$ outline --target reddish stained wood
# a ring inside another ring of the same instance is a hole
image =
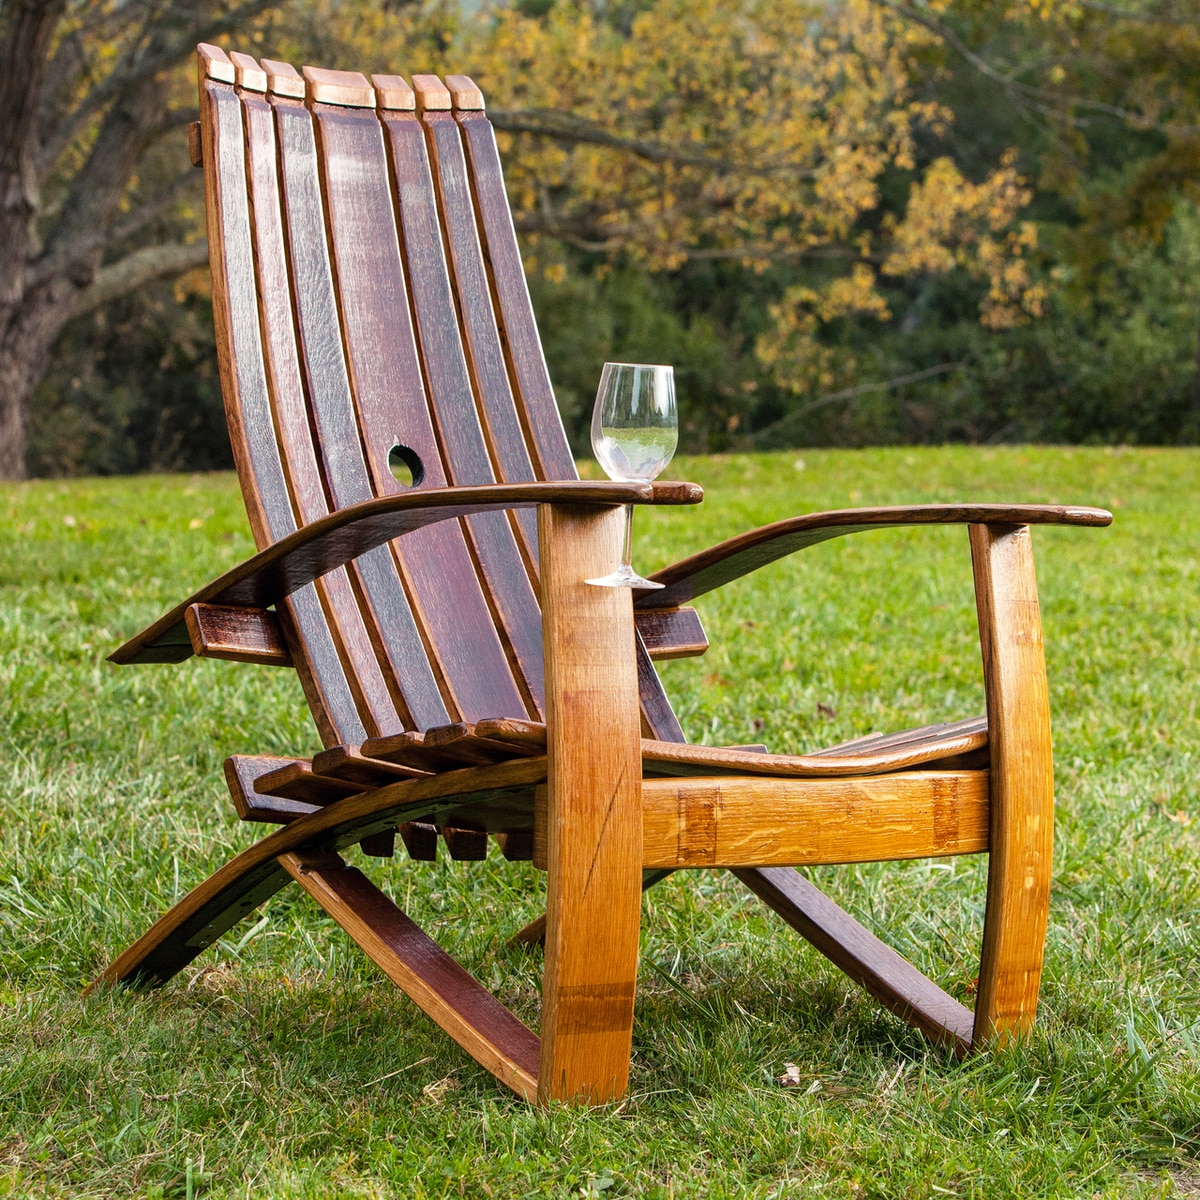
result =
[[[513,829],[500,832],[494,835],[504,857],[507,861],[531,861],[533,853],[533,829]]]
[[[709,643],[698,613],[691,607],[669,609],[643,609],[635,612],[635,624],[647,653],[652,660],[667,660],[702,655],[708,650]]]
[[[197,656],[284,667],[292,666],[292,658],[276,616],[268,610],[196,604],[186,609],[185,618],[192,649]]]
[[[451,93],[439,77],[431,74],[414,74],[412,78],[412,84],[416,95],[418,108],[423,111],[432,110],[449,110],[451,106]]]
[[[653,574],[652,579],[665,585],[664,589],[644,593],[634,601],[637,608],[653,608],[678,606],[794,552],[843,535],[881,528],[922,525],[971,524],[1055,524],[1099,527],[1111,524],[1112,514],[1101,509],[1078,506],[977,504],[973,505],[928,505],[851,509],[803,515],[770,524],[728,540]]]
[[[376,100],[375,92],[365,76],[357,72],[333,70],[305,65],[302,69],[303,78],[307,81],[309,94],[314,103],[367,108],[374,108]]]
[[[233,51],[229,56],[235,67],[235,80],[238,87],[251,91],[262,92],[267,91],[268,81],[266,71],[262,69],[254,58],[247,54]]]
[[[237,755],[225,759],[224,772],[235,810],[243,821],[284,824],[318,810],[319,805],[304,801],[260,795],[255,788],[256,779],[301,761],[271,756],[257,756]]]
[[[399,833],[410,857],[417,861],[436,861],[439,838],[438,830],[435,825],[424,822],[404,822],[399,827]]]
[[[321,134],[321,158],[331,240],[339,281],[339,297],[353,385],[351,413],[357,411],[375,491],[380,494],[401,490],[388,467],[387,454],[397,441],[416,453],[425,470],[418,488],[439,488],[447,482],[444,460],[433,435],[408,306],[381,126],[373,114],[316,108]],[[457,715],[469,720],[488,715],[525,715],[528,711],[514,678],[461,532],[447,524],[409,538],[395,549]],[[420,140],[419,125],[402,114],[386,114],[386,126],[409,122]],[[414,295],[424,270],[408,261]],[[440,253],[440,243],[421,247],[425,254]],[[407,201],[403,184],[399,185],[402,210]],[[445,721],[417,721],[420,729]],[[507,521],[500,515],[495,520],[508,533]],[[422,341],[427,365],[433,353]]]
[[[1054,814],[1053,769],[1048,690],[1030,529],[1026,526],[974,526],[970,531],[990,736],[992,788],[992,845],[973,1041],[975,1047],[1008,1040],[1032,1028],[1037,1008],[1050,897]]]
[[[445,81],[446,86],[451,96],[453,107],[456,111],[482,111],[485,107],[484,98],[481,91],[470,77],[459,74],[451,74],[446,76]]]
[[[274,431],[258,314],[258,299],[248,197],[241,105],[231,86],[206,80],[201,87],[201,114],[206,165],[206,204],[220,373],[230,439],[252,531],[259,551],[298,532]],[[322,736],[326,741],[361,740],[366,734],[315,588],[305,588],[280,606],[280,616],[299,633],[293,644],[303,649],[295,662]],[[183,624],[185,604],[172,624]],[[194,596],[193,601],[213,600],[222,603],[221,598]],[[248,607],[269,607],[253,601]]]
[[[458,315],[476,402],[496,473],[504,482],[521,482],[536,478],[511,388],[477,226],[464,149],[457,124],[445,114],[426,114],[424,121],[458,304]],[[532,575],[536,579],[536,521],[531,511],[518,513],[523,550]]]
[[[200,81],[202,88],[205,79],[231,84],[235,82],[235,67],[225,52],[219,47],[206,43],[201,43],[197,46],[198,64]]]
[[[303,76],[289,63],[263,58],[260,62],[268,77],[268,89],[271,94],[303,101],[306,95],[307,86]]]
[[[338,746],[329,748],[313,756],[312,765],[314,772],[319,775],[325,775],[375,788],[405,778],[421,778],[425,773],[395,764],[384,762],[361,754],[358,747],[348,746]]]
[[[394,903],[356,870],[330,858],[287,853],[282,859],[285,868],[334,920],[338,922],[385,974],[481,1065],[520,1096],[531,1101],[537,1093],[538,1038],[419,929]]]
[[[488,835],[486,831],[451,827],[440,827],[439,832],[443,838],[452,859],[460,861],[484,861],[487,855]]]
[[[198,120],[188,124],[188,136],[189,158],[194,167],[203,167],[202,137],[201,124]]]
[[[328,515],[329,508],[313,443],[303,385],[290,291],[272,108],[263,100],[243,96],[252,208],[252,226],[274,427],[282,450],[283,468],[299,523],[305,525]],[[339,568],[318,581],[317,589],[366,734],[374,735],[402,728],[400,710],[407,712],[402,693],[394,697],[381,670],[346,569]]]
[[[493,300],[503,335],[506,360],[530,450],[539,478],[569,480],[577,476],[545,363],[508,201],[492,124],[483,112],[461,112],[456,115],[467,148],[474,196],[493,293]]]
[[[367,790],[363,785],[344,780],[314,774],[310,762],[306,760],[298,760],[289,762],[275,770],[260,775],[254,782],[254,789],[258,794],[302,801],[309,804],[325,806],[347,797]]]
[[[411,111],[415,109],[415,94],[408,82],[398,75],[375,74],[370,77],[376,93],[376,103],[379,108],[385,110]]]

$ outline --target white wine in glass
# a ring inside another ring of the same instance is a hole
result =
[[[652,481],[665,469],[676,451],[678,428],[673,375],[671,366],[616,363],[604,364],[591,423],[591,441],[597,459],[610,478],[617,481]],[[653,589],[664,586],[642,578],[631,567],[633,504],[626,505],[626,524],[622,564],[613,574],[586,582],[601,586]]]

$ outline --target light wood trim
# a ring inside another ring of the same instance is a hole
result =
[[[235,67],[235,80],[237,85],[243,89],[262,93],[266,92],[268,84],[267,73],[252,56],[241,52],[231,52],[229,56]]]
[[[562,1100],[598,1104],[621,1098],[627,1090],[639,936],[641,881],[641,779],[638,689],[630,591],[589,585],[584,580],[609,573],[619,560],[625,517],[620,510],[597,511],[565,506],[541,506],[538,515],[546,671],[548,763],[547,835],[548,851],[546,961],[543,995],[538,1101]]]
[[[193,652],[198,656],[265,665],[289,667],[294,665],[277,616],[269,610],[228,606],[194,604],[185,611],[185,621]]]
[[[642,784],[644,868],[792,866],[894,860],[981,852],[989,847],[988,773],[984,771],[926,771],[856,779],[815,779],[809,780],[730,778],[647,780]]]
[[[992,827],[986,911],[973,1040],[975,1046],[1004,1041],[1031,1028],[1036,1014],[1049,905],[1053,846],[1053,771],[1049,703],[1041,624],[1029,526],[970,526],[970,533],[990,735],[992,794]]]
[[[358,870],[348,867],[336,854],[312,855],[300,852],[281,855],[278,862],[350,936],[379,968],[481,1065],[525,1100],[533,1100],[537,1093],[538,1038],[434,942]]]
[[[302,100],[306,97],[307,87],[304,77],[289,63],[264,58],[260,62],[268,77],[268,90],[275,95]]]
[[[377,107],[383,110],[394,111],[413,111],[417,105],[414,90],[403,77],[397,75],[373,74],[370,79],[375,90]]]
[[[470,77],[457,74],[450,74],[445,77],[445,84],[450,94],[454,111],[483,111],[485,107],[484,97],[481,91]]]
[[[418,111],[450,111],[452,102],[451,93],[438,75],[428,74],[417,74],[412,76],[412,85],[416,95]]]
[[[302,73],[309,86],[309,93],[313,102],[359,108],[374,108],[376,104],[375,92],[367,78],[359,72],[334,70],[306,65],[302,69]]]
[[[198,62],[202,80],[205,77],[212,80],[231,84],[235,82],[236,72],[234,64],[222,48],[206,43],[201,43],[197,46]]]

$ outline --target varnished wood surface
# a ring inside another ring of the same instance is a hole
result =
[[[537,1089],[539,1039],[422,931],[395,904],[356,869],[348,868],[337,856],[288,853],[280,859],[285,869],[349,935],[386,974],[433,1020],[487,1070],[524,1099],[534,1100]]]
[[[481,511],[539,504],[586,504],[606,506],[628,503],[697,503],[703,494],[695,485],[568,481],[485,487],[454,488],[387,496],[334,512],[274,543],[193,594],[108,657],[114,662],[150,661],[141,654],[178,628],[185,636],[184,613],[191,604],[200,603],[266,608],[333,569],[394,538],[427,525]],[[181,661],[191,655],[190,641],[169,644],[173,655],[156,661]]]
[[[791,926],[886,1007],[936,1041],[950,1046],[962,1055],[971,1047],[973,1017],[971,1011],[954,999],[791,868],[775,867],[751,870],[737,869],[732,873]]]
[[[695,609],[687,606],[670,609],[646,609],[635,611],[635,624],[649,657],[655,661],[697,656],[706,653],[709,643],[699,616]]]
[[[366,108],[374,108],[376,103],[375,91],[365,76],[358,72],[334,70],[305,65],[302,69],[302,73],[309,86],[308,91],[314,103]]]
[[[706,779],[645,781],[642,788],[644,868],[776,866],[868,862],[975,853],[988,849],[989,823],[987,771],[961,772],[908,772],[852,780]]]
[[[321,805],[303,801],[262,795],[255,788],[257,779],[287,766],[304,761],[273,756],[234,755],[224,761],[224,772],[235,810],[243,821],[277,824],[285,824],[316,811]]]
[[[398,75],[380,74],[372,74],[371,80],[376,92],[376,103],[381,110],[400,111],[411,111],[415,109],[415,94],[412,88],[404,78]]]
[[[852,509],[803,515],[766,525],[719,544],[653,574],[650,579],[663,584],[665,589],[641,593],[634,603],[639,608],[675,607],[801,549],[839,536],[881,528],[921,525],[967,524],[1034,524],[1108,526],[1113,516],[1105,510],[1079,506],[966,504],[909,506]]]
[[[294,664],[275,613],[262,609],[194,604],[185,611],[186,626],[193,652],[198,656],[266,665],[289,667]]]
[[[457,111],[482,111],[485,107],[484,98],[481,91],[471,78],[465,75],[457,74],[450,74],[445,77],[445,84],[451,95],[453,108]]]
[[[235,68],[225,51],[214,45],[202,43],[197,46],[198,64],[201,86],[206,78],[215,81],[231,84],[235,82]]]
[[[538,1099],[602,1104],[623,1096],[627,1090],[638,954],[641,884],[641,783],[637,677],[630,593],[626,589],[593,587],[584,581],[610,572],[618,562],[624,530],[622,511],[542,506],[538,525],[545,624],[548,766],[546,837],[548,850],[546,947]]]
[[[973,1042],[977,1047],[1022,1034],[1033,1025],[1037,1005],[1050,898],[1054,812],[1053,771],[1048,690],[1030,530],[1027,526],[974,526],[970,530],[989,725],[991,729],[992,835],[986,910]]]
[[[259,795],[280,797],[321,806],[328,805],[346,797],[368,790],[364,785],[348,780],[314,774],[310,762],[303,760],[294,760],[275,770],[259,776],[254,783],[254,789]]]

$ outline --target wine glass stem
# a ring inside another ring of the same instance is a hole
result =
[[[632,544],[632,528],[634,512],[634,505],[630,503],[625,505],[626,520],[623,553],[622,559],[623,567],[627,570],[631,570]]]

